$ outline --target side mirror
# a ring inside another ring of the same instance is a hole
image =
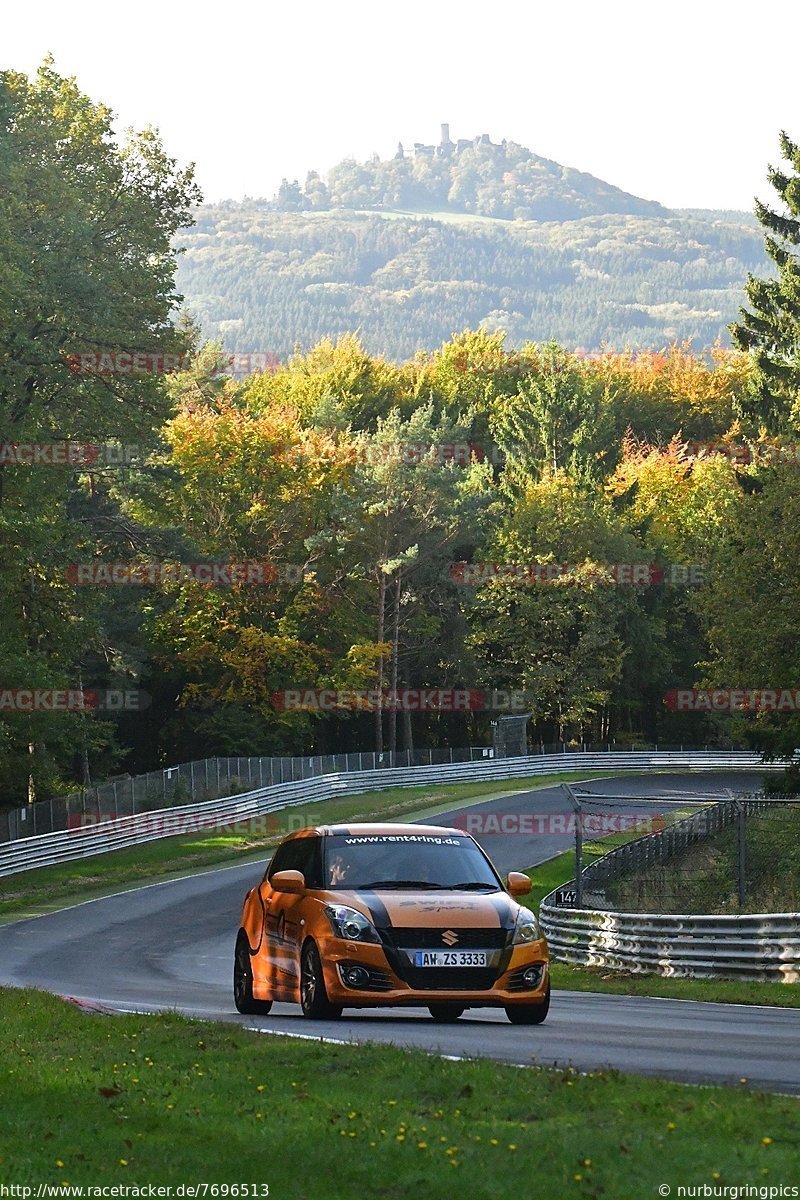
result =
[[[305,878],[302,872],[295,870],[285,870],[276,872],[269,881],[270,886],[274,891],[291,894],[300,894],[306,890]]]
[[[522,872],[510,871],[507,877],[507,890],[513,896],[519,896],[527,894],[531,891],[532,883],[529,877]]]

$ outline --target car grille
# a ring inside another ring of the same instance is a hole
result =
[[[497,970],[493,968],[417,968],[406,966],[404,972],[405,978],[411,988],[421,990],[488,990],[493,986],[497,978]]]
[[[475,949],[496,950],[505,948],[509,931],[499,927],[477,928],[453,928],[452,932],[457,934],[458,940],[451,945],[449,941],[444,941],[442,937],[451,927],[445,926],[417,928],[400,928],[394,927],[382,931],[384,938],[397,948],[406,949],[417,949],[464,950]]]

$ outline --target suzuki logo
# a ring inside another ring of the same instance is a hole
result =
[[[455,945],[459,939],[457,934],[453,930],[449,930],[442,933],[442,941],[449,946]]]

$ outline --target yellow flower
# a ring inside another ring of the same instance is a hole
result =
[[[427,1143],[423,1141],[422,1141],[418,1143],[418,1149],[422,1150],[427,1149]]]
[[[398,1134],[395,1139],[399,1142],[401,1142],[405,1140],[405,1135],[403,1134]]]
[[[491,1139],[490,1140],[490,1144],[493,1145],[497,1145],[498,1143],[498,1139],[493,1138]]]
[[[56,1161],[55,1165],[59,1168],[63,1168],[64,1164],[62,1160],[56,1160]]]
[[[170,1110],[174,1109],[174,1105],[170,1103],[170,1104],[167,1105],[167,1109]]]
[[[515,1151],[517,1148],[516,1144],[509,1144],[507,1148],[511,1151]]]
[[[585,1160],[584,1158],[582,1165],[585,1167],[590,1167],[591,1165],[591,1159],[587,1158]]]
[[[119,1161],[119,1165],[126,1166],[128,1165],[128,1160],[124,1159],[121,1158]]]
[[[256,1090],[259,1092],[263,1092],[265,1089],[265,1085],[261,1084],[259,1086],[258,1084]]]
[[[574,1180],[576,1181],[580,1181],[582,1180],[582,1176],[579,1172],[574,1175]]]
[[[772,1145],[773,1138],[767,1136],[761,1139],[762,1145],[767,1146]]]
[[[675,1130],[676,1126],[673,1122],[669,1122],[666,1126],[667,1130],[671,1131]]]

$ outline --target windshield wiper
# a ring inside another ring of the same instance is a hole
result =
[[[491,884],[487,882],[470,881],[468,882],[463,882],[450,885],[451,890],[467,890],[488,889],[493,891],[500,890],[496,884]]]

